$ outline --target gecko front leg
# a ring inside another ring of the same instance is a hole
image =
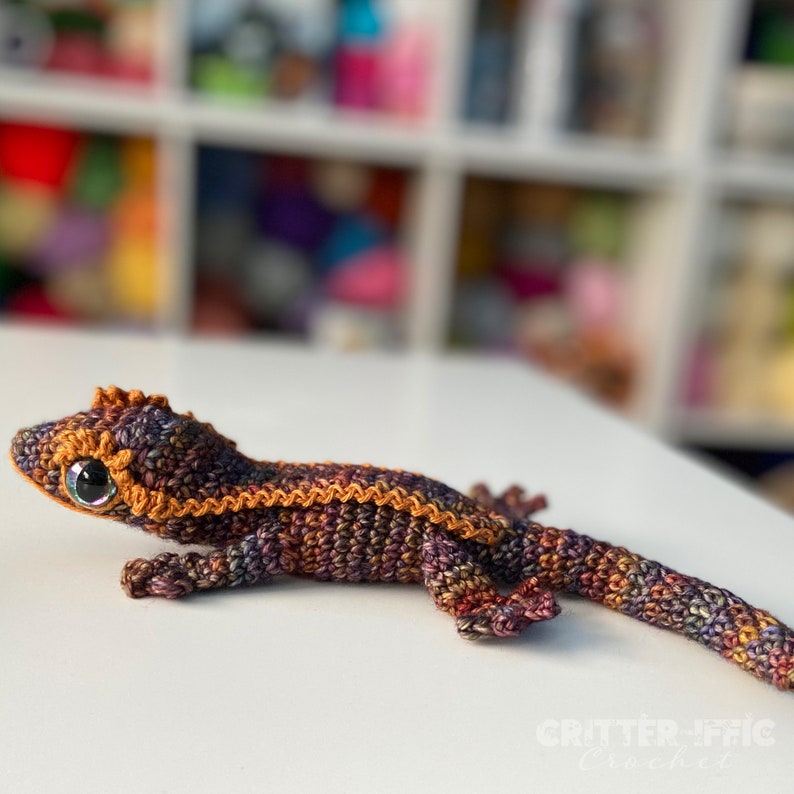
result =
[[[126,593],[133,598],[156,596],[172,599],[182,597],[196,590],[218,589],[264,582],[281,572],[279,534],[273,527],[265,526],[233,543],[205,554],[190,552],[182,555],[167,552],[150,559],[139,558],[126,563],[122,571],[121,584]]]

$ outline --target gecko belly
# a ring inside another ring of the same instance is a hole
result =
[[[335,502],[321,507],[292,511],[284,515],[284,528],[280,534],[280,566],[283,572],[328,581],[353,582],[389,582],[414,583],[422,580],[421,567],[422,522],[408,514],[386,505]]]

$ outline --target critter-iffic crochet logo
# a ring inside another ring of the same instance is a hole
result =
[[[541,721],[536,728],[536,738],[541,747],[563,749],[573,753],[581,770],[617,770],[728,769],[738,761],[740,754],[750,748],[767,748],[775,744],[775,723],[771,719],[748,716],[731,719],[696,719],[684,722],[670,718],[652,718],[644,715],[638,718],[597,718],[593,719],[551,718]]]

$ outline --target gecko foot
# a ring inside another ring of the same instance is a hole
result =
[[[477,608],[473,611],[459,615],[456,619],[456,624],[459,635],[465,639],[473,640],[485,636],[507,637],[518,636],[532,623],[552,619],[561,611],[551,591],[540,587],[537,579],[532,578],[523,582],[509,595],[499,602],[486,604]]]
[[[140,598],[148,596],[156,596],[173,599],[188,595],[193,589],[193,583],[184,562],[184,557],[173,553],[163,553],[151,559],[137,558],[126,563],[122,571],[121,584],[127,595],[133,598]]]
[[[528,520],[533,514],[546,508],[548,503],[546,497],[541,494],[529,496],[521,486],[513,485],[500,494],[493,494],[486,484],[479,483],[470,488],[470,496],[485,505],[510,518],[516,518],[522,520]]]

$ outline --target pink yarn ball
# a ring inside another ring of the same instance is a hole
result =
[[[690,352],[687,376],[685,384],[685,400],[687,405],[692,408],[713,406],[715,397],[714,386],[716,362],[715,350],[708,340],[704,338],[696,342]]]
[[[337,301],[387,310],[395,308],[401,302],[404,292],[407,266],[404,256],[394,247],[377,247],[364,252],[339,265],[330,272],[325,284],[325,291],[328,296]]]
[[[565,293],[576,323],[583,328],[614,326],[620,322],[622,312],[624,288],[621,275],[614,264],[597,260],[583,260],[571,266],[566,279]]]

